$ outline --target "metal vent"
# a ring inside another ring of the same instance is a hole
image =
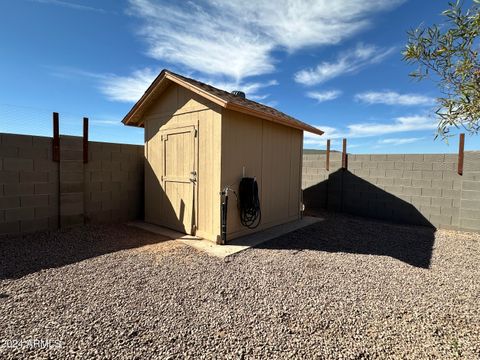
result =
[[[241,91],[237,90],[233,90],[235,91],[230,92],[234,95],[245,99],[246,97],[245,93]]]

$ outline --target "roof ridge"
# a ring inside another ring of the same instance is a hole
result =
[[[311,132],[320,135],[324,134],[321,130],[303,122],[287,114],[272,107],[247,98],[240,97],[229,92],[198,80],[176,73],[168,69],[163,69],[145,92],[141,98],[132,108],[122,121],[126,124],[129,124],[134,116],[138,119],[135,115],[162,82],[165,78],[187,88],[192,87],[191,90],[225,108],[244,113],[295,128]]]

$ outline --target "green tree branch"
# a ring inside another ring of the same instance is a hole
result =
[[[408,32],[408,41],[403,53],[403,58],[407,63],[417,65],[417,69],[409,75],[419,80],[430,79],[437,84],[443,96],[437,99],[438,130],[437,135],[445,139],[449,136],[452,128],[463,128],[471,134],[478,134],[480,127],[480,65],[479,56],[480,10],[480,0],[473,0],[471,7],[464,11],[464,2],[459,0],[455,2],[448,2],[449,8],[441,14],[447,18],[445,23],[428,27],[421,26]]]

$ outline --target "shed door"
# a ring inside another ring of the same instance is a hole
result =
[[[196,128],[192,126],[166,130],[162,131],[163,165],[162,187],[164,192],[161,215],[162,223],[168,227],[189,234],[194,235],[195,231],[195,204],[197,171],[195,158],[197,158],[196,133]]]

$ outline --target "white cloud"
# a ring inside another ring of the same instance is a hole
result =
[[[344,134],[340,133],[337,128],[332,127],[328,126],[314,126],[324,131],[324,134],[320,136],[309,132],[304,132],[304,145],[319,146],[325,146],[327,139],[332,139],[332,146],[335,141],[335,139],[339,139],[345,137]]]
[[[396,92],[391,91],[387,91],[379,92],[369,91],[371,92],[366,92],[355,95],[355,100],[363,102],[369,104],[375,104],[398,105],[408,106],[417,105],[432,105],[434,102],[436,100],[430,97],[419,94],[400,94]]]
[[[304,69],[296,73],[294,77],[296,82],[309,86],[323,83],[337,77],[354,73],[370,65],[379,63],[385,59],[386,57],[394,52],[396,48],[392,47],[388,48],[382,48],[372,45],[358,44],[357,47],[352,50],[343,53],[337,58],[335,62],[323,62],[319,64],[314,68]]]
[[[240,20],[241,25],[254,28],[262,36],[269,39],[276,45],[292,51],[306,47],[313,46],[337,44],[342,40],[351,36],[371,25],[368,16],[373,13],[391,9],[405,1],[403,0],[371,0],[367,2],[359,0],[323,1],[314,0],[304,1],[280,0],[275,1],[263,0],[255,1],[206,1],[216,4],[223,13],[231,13]]]
[[[320,103],[323,102],[333,100],[339,97],[342,93],[340,90],[329,90],[327,91],[320,92],[316,91],[312,91],[307,93],[306,96],[316,100]]]
[[[306,134],[308,133],[304,133],[304,141],[303,143],[304,147],[312,147],[316,148],[321,147],[326,148],[327,138],[323,138],[313,139],[307,137]],[[335,149],[340,149],[342,145],[342,140],[340,139],[330,139],[330,145],[332,150]],[[361,147],[367,145],[365,144],[352,144],[350,141],[348,144],[348,149],[356,148]]]
[[[50,74],[54,76],[66,79],[78,78],[87,79],[94,82],[100,91],[111,101],[130,102],[135,102],[139,100],[148,87],[159,73],[159,71],[150,68],[146,68],[134,71],[131,75],[123,76],[110,73],[99,73],[87,71],[73,67],[64,66],[56,67],[49,67],[45,67],[50,70]]]
[[[222,6],[213,1],[207,1],[197,4],[190,2],[156,2],[149,0],[130,0],[130,8],[129,13],[141,19],[139,35],[148,43],[148,55],[155,59],[181,65],[204,74],[227,76],[238,81],[247,76],[269,73],[274,70],[274,61],[270,54],[275,45],[270,39],[266,38],[255,29],[244,24],[244,15],[221,11]]]
[[[92,120],[91,123],[92,125],[109,126],[118,126],[122,125],[121,120]]]
[[[352,124],[347,126],[348,130],[347,137],[363,137],[376,136],[394,133],[413,131],[432,130],[437,127],[436,121],[431,117],[419,115],[398,117],[391,123],[364,123]]]
[[[391,145],[395,146],[413,143],[425,139],[424,137],[413,137],[411,138],[391,138],[380,140],[379,139],[378,144],[383,145]]]
[[[307,135],[307,133],[304,133],[304,138],[303,143],[304,147],[312,146],[313,147],[322,147],[326,146],[326,139],[322,138],[316,139],[310,139]]]
[[[436,129],[437,125],[434,118],[421,115],[410,116],[398,117],[387,123],[355,123],[347,125],[345,130],[339,130],[338,128],[327,126],[316,126],[325,132],[324,135],[320,136],[305,132],[304,135],[304,140],[305,144],[323,146],[326,140],[327,139],[336,139],[345,138],[349,139],[354,138],[376,137],[389,134],[418,131],[423,131]]]
[[[30,0],[30,1],[44,4],[60,6],[76,10],[89,11],[97,12],[102,13],[106,13],[106,10],[105,10],[101,8],[93,7],[68,1],[60,0]]]
[[[147,54],[156,59],[184,66],[189,69],[211,75],[229,77],[238,81],[246,77],[269,73],[275,70],[275,60],[272,54],[274,50],[285,50],[291,52],[307,47],[336,44],[370,25],[369,17],[374,13],[391,9],[406,0],[346,0],[333,2],[313,0],[307,1],[279,0],[236,1],[206,0],[195,2],[177,2],[145,0],[129,0],[130,6],[128,13],[140,19],[139,34],[148,44]]]
[[[104,74],[97,77],[99,80],[99,87],[102,93],[106,95],[109,100],[124,102],[137,102],[158,74],[159,73],[149,68],[144,69],[135,71],[129,76],[120,76],[112,74]]]

